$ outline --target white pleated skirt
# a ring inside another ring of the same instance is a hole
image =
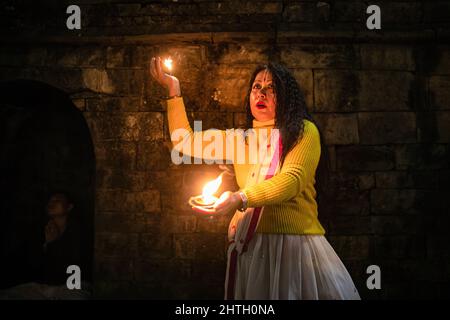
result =
[[[251,300],[255,299],[270,300],[280,299],[285,300],[359,300],[360,296],[346,268],[324,235],[300,235],[255,233],[248,245],[248,250],[239,256],[236,268],[236,278],[234,294],[234,299],[242,299]]]

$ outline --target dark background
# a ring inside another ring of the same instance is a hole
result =
[[[245,120],[242,104],[250,74],[256,64],[270,60],[280,61],[291,69],[305,93],[308,107],[321,125],[330,155],[332,198],[319,205],[319,218],[327,230],[327,237],[349,270],[363,299],[422,298],[450,298],[449,214],[450,154],[450,47],[449,43],[450,3],[446,1],[321,1],[238,1],[75,1],[81,8],[82,30],[67,30],[66,25],[66,7],[73,1],[2,1],[0,16],[0,81],[23,79],[38,81],[1,84],[10,94],[8,99],[1,97],[2,255],[10,243],[27,237],[22,228],[15,232],[17,225],[31,227],[45,204],[44,193],[56,186],[69,186],[77,195],[89,228],[95,228],[95,244],[93,249],[94,296],[101,298],[222,298],[225,267],[226,232],[230,216],[210,221],[194,217],[187,204],[189,196],[199,193],[202,185],[220,172],[217,166],[199,165],[177,166],[171,163],[164,92],[151,78],[148,71],[149,59],[155,54],[174,58],[174,74],[180,79],[185,103],[191,120],[203,120],[203,128],[233,128]],[[365,27],[369,3],[381,6],[382,29],[371,31]],[[381,267],[381,290],[368,290],[366,269],[371,263]],[[229,180],[223,189],[236,187]],[[86,124],[91,135],[84,135]],[[44,102],[38,104],[39,91]],[[57,101],[52,96],[66,96]]]

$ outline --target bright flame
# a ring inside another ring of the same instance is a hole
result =
[[[219,175],[219,177],[209,182],[203,187],[202,194],[203,200],[207,203],[214,202],[215,198],[213,195],[219,188],[222,182],[222,175]]]
[[[164,60],[164,64],[166,68],[170,71],[172,70],[172,62],[173,62],[171,58],[167,58]]]

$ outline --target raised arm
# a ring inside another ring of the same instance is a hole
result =
[[[305,120],[305,125],[303,135],[295,146],[287,155],[281,170],[278,174],[253,186],[247,187],[242,190],[248,198],[247,207],[257,207],[275,204],[283,202],[295,197],[298,193],[303,191],[310,182],[314,179],[315,173],[320,157],[321,152],[320,137],[318,129],[312,122]]]
[[[226,160],[233,161],[233,157],[229,154],[228,157],[226,151],[227,139],[233,139],[233,137],[224,130],[210,129],[201,131],[194,131],[190,125],[187,116],[184,104],[184,100],[181,96],[177,96],[167,100],[167,106],[168,124],[172,142],[174,147],[174,151],[181,153],[186,156],[192,156],[196,158],[201,158],[207,161]]]
[[[180,163],[182,162],[181,153],[185,156],[204,159],[208,164],[208,161],[227,160],[232,161],[231,156],[226,153],[227,140],[234,139],[234,135],[228,133],[230,131],[211,129],[203,131],[192,130],[187,117],[183,99],[181,96],[181,92],[179,80],[175,77],[166,73],[162,69],[162,62],[160,57],[153,57],[151,61],[150,70],[151,74],[160,85],[167,89],[170,99],[167,100],[167,108],[169,129],[174,149],[172,155],[172,159]]]

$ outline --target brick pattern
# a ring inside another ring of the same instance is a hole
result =
[[[40,80],[69,92],[75,104],[84,115],[94,141],[97,165],[95,268],[97,297],[128,296],[133,297],[222,298],[225,269],[226,232],[230,216],[209,220],[194,217],[187,203],[189,196],[199,193],[204,182],[214,178],[219,172],[218,166],[198,165],[175,166],[170,160],[170,149],[163,91],[148,74],[150,56],[170,54],[174,58],[175,74],[180,80],[189,118],[204,121],[203,128],[230,128],[245,122],[242,103],[250,74],[256,63],[273,58],[274,43],[257,43],[250,37],[241,37],[232,33],[219,35],[211,41],[209,33],[199,33],[197,42],[176,40],[113,43],[94,39],[84,44],[67,42],[3,45],[0,55],[0,80],[23,78]],[[442,44],[382,42],[308,43],[279,41],[275,54],[291,69],[305,93],[308,107],[320,124],[324,141],[330,152],[332,201],[319,207],[319,217],[325,226],[328,238],[350,271],[364,298],[427,297],[449,297],[450,265],[448,245],[449,202],[447,194],[450,183],[450,46]],[[312,1],[263,1],[249,5],[244,2],[179,1],[147,4],[134,3],[108,4],[104,1],[83,1],[90,32],[107,35],[200,31],[264,31],[257,21],[282,17],[279,30],[291,30],[299,26],[319,28],[353,28],[364,20],[363,2],[333,1],[331,22],[318,24],[322,18]],[[383,11],[390,29],[437,27],[437,32],[448,25],[448,2],[439,2],[440,9],[425,1],[382,2],[391,9]],[[380,265],[382,272],[382,291],[365,290],[366,267],[371,264]],[[234,181],[226,181],[223,190],[236,188]],[[10,18],[19,23],[23,17],[18,14]]]
[[[359,0],[316,1],[304,0],[291,1],[271,0],[248,1],[230,0],[168,0],[153,2],[88,0],[79,2],[83,18],[82,23],[82,35],[126,35],[159,34],[171,32],[221,32],[252,31],[327,30],[358,31],[366,30],[367,8],[369,4],[365,1]],[[382,29],[392,31],[405,31],[430,29],[443,30],[448,29],[450,17],[450,4],[446,1],[409,0],[405,1],[396,0],[392,1],[383,0],[376,3],[382,10]],[[35,3],[8,1],[1,11],[5,28],[0,30],[3,34],[36,32],[56,34],[64,33],[66,18],[65,12],[68,4],[64,2],[57,3],[48,0]]]

